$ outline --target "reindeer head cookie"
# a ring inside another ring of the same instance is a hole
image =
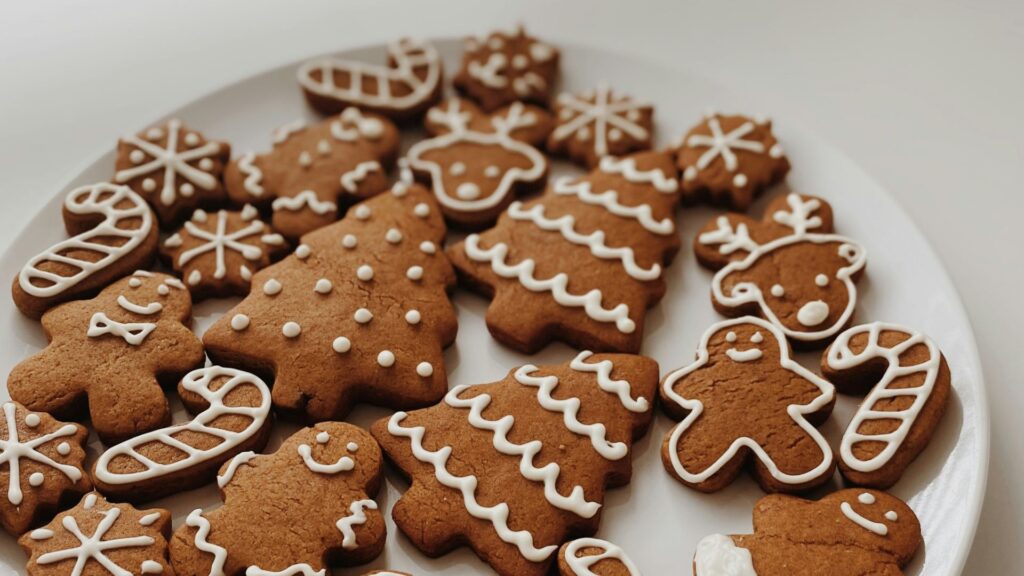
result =
[[[381,451],[369,433],[353,425],[335,422],[325,422],[299,431],[286,440],[273,455],[240,454],[223,466],[218,479],[225,505],[211,511],[193,510],[171,540],[171,559],[176,575],[183,576],[221,574],[228,576],[319,573],[328,566],[361,564],[375,558],[383,549],[386,533],[385,523],[376,503],[370,496],[378,490],[381,478]]]
[[[428,132],[435,137],[416,143],[408,152],[409,165],[418,178],[430,182],[446,217],[453,223],[476,227],[492,222],[517,194],[527,192],[542,186],[547,176],[548,166],[544,155],[537,149],[551,131],[553,123],[551,116],[541,108],[516,102],[487,115],[467,100],[453,99],[428,110],[425,125]]]
[[[529,35],[520,26],[511,31],[496,31],[484,38],[467,38],[465,42],[466,49],[460,69],[453,80],[455,87],[468,97],[479,103],[484,110],[495,110],[510,103],[518,101],[547,105],[559,68],[559,52],[556,48]]]
[[[138,272],[109,286],[93,299],[70,302],[48,311],[41,320],[50,342],[44,350],[18,364],[9,375],[8,386],[11,398],[31,409],[68,417],[81,417],[87,403],[89,417],[100,438],[107,443],[117,442],[167,424],[171,414],[160,383],[175,382],[188,371],[202,364],[204,357],[202,344],[185,324],[191,318],[191,299],[183,283],[172,276],[144,271]]]
[[[795,574],[827,574],[835,576],[859,576],[870,574],[900,576],[922,543],[921,526],[912,509],[896,497],[880,491],[859,489],[846,489],[831,494],[817,501],[809,501],[790,496],[772,495],[764,497],[756,504],[753,515],[754,533],[749,535],[709,535],[699,542],[694,558],[694,576],[716,576],[724,573],[748,576],[789,576]]]
[[[732,213],[716,217],[698,234],[694,244],[698,260],[706,267],[717,270],[712,283],[712,300],[716,309],[725,315],[758,314],[776,325],[796,344],[814,344],[829,340],[851,322],[856,305],[857,291],[856,284],[866,264],[866,249],[855,241],[832,233],[832,215],[830,206],[822,199],[793,193],[775,200],[769,206],[762,221],[757,221],[740,214]]]
[[[385,173],[397,155],[399,143],[398,128],[385,117],[349,107],[336,116],[309,127],[300,121],[284,126],[273,132],[273,150],[264,154],[247,153],[232,161],[226,170],[225,181],[229,198],[237,205],[252,204],[260,208],[273,210],[272,227],[290,240],[296,240],[307,232],[334,222],[343,210],[343,202],[350,203],[367,198],[386,189],[389,184]]]
[[[666,411],[674,417],[683,419],[664,440],[662,455],[666,469],[681,482],[700,491],[711,492],[722,489],[734,480],[748,459],[754,461],[754,474],[764,489],[771,491],[799,491],[822,484],[830,478],[835,467],[832,451],[824,437],[814,427],[828,418],[834,404],[834,386],[792,360],[786,339],[778,328],[760,318],[744,317],[716,323],[704,334],[694,363],[668,374],[663,381],[661,392]]]

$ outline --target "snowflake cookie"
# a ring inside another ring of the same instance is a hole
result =
[[[197,207],[218,203],[225,198],[222,176],[225,165],[230,157],[230,144],[220,141],[209,141],[200,132],[192,130],[176,118],[161,125],[152,127],[136,135],[122,138],[118,144],[113,181],[118,184],[125,184],[144,198],[154,209],[163,227],[169,228]]]
[[[114,280],[150,263],[156,252],[159,232],[155,216],[143,198],[126,186],[101,183],[76,188],[67,195],[63,207],[63,217],[66,229],[72,237],[59,242],[31,258],[20,271],[12,287],[13,300],[21,312],[36,320],[49,308],[66,301],[90,296]]]
[[[492,111],[516,101],[529,102],[547,106],[559,69],[559,50],[531,36],[521,26],[511,31],[495,31],[485,38],[466,38],[465,51],[460,68],[453,80],[455,87],[462,93],[476,102],[486,111]]]
[[[342,419],[356,402],[367,402],[395,408],[419,407],[439,400],[447,390],[443,349],[455,341],[457,318],[447,295],[455,280],[451,265],[439,247],[445,236],[444,222],[429,192],[419,185],[398,183],[391,191],[354,206],[343,220],[306,235],[291,256],[254,274],[251,294],[208,329],[203,338],[209,354],[216,362],[274,376],[273,402],[277,410],[315,421]]]
[[[3,415],[0,421],[0,464],[7,467],[0,475],[0,479],[6,476],[6,497],[0,497],[0,524],[8,533],[18,536],[34,525],[46,520],[70,499],[76,499],[91,489],[91,482],[83,467],[85,456],[84,446],[89,433],[82,425],[61,423],[45,413],[32,412],[19,404],[9,401],[2,404]]]
[[[27,571],[28,576],[94,576],[109,575],[120,576],[173,574],[167,558],[171,521],[170,511],[162,509],[139,510],[127,504],[112,504],[94,492],[85,495],[75,507],[59,515],[50,523],[21,536],[18,542],[28,556]]]
[[[273,232],[269,226],[260,220],[258,211],[248,203],[241,211],[220,210],[212,214],[198,208],[178,231],[165,239],[161,248],[161,254],[184,280],[195,299],[248,294],[252,273],[265,267],[288,251],[288,244],[281,235]]]
[[[417,116],[440,99],[443,91],[442,61],[435,47],[428,41],[404,38],[388,45],[388,66],[372,65],[357,61],[328,58],[316,58],[305,63],[298,69],[298,80],[307,100],[312,107],[325,114],[336,114],[350,106],[385,115],[397,121],[401,121]]]
[[[467,100],[451,99],[445,103],[429,109],[424,126],[432,137],[414,144],[408,151],[409,166],[417,178],[430,184],[445,216],[453,224],[476,228],[491,223],[517,195],[533,191],[543,186],[548,174],[548,163],[538,148],[550,132],[553,122],[550,115],[543,109],[517,102],[487,115]]]
[[[592,533],[598,529],[606,488],[627,485],[631,476],[631,445],[645,434],[652,419],[652,400],[657,386],[658,366],[653,360],[639,356],[582,352],[569,362],[552,366],[526,365],[514,370],[498,383],[454,387],[439,405],[409,413],[400,412],[376,422],[370,429],[390,459],[412,483],[392,509],[393,520],[415,546],[430,557],[440,555],[465,544],[502,576],[540,576],[548,574],[560,545],[577,533]]]
[[[567,156],[575,162],[589,168],[595,168],[602,158],[609,155],[618,156],[651,148],[653,137],[653,105],[614,92],[604,82],[595,89],[580,95],[565,93],[558,96],[555,105],[555,113],[558,123],[547,139],[547,150],[554,155]]]
[[[275,453],[266,455],[240,454],[222,467],[218,481],[225,504],[211,511],[193,510],[174,534],[170,545],[172,564],[177,576],[206,576],[212,574],[236,576],[323,575],[327,566],[363,564],[378,556],[385,545],[386,523],[372,496],[380,487],[382,458],[378,445],[369,434],[357,426],[338,422],[326,422],[299,431],[284,441]]]
[[[160,383],[173,382],[204,362],[203,346],[187,325],[191,317],[191,299],[183,283],[172,276],[144,271],[137,272],[110,285],[94,298],[62,304],[43,315],[42,324],[49,340],[47,348],[16,365],[8,377],[8,389],[12,399],[32,410],[45,411],[58,417],[81,418],[87,414],[99,437],[106,443],[114,443],[170,423],[170,409]]]
[[[310,126],[300,121],[282,127],[273,132],[273,150],[262,154],[246,153],[231,162],[224,176],[229,198],[238,206],[251,204],[263,210],[272,210],[272,226],[292,242],[308,232],[335,222],[347,203],[365,199],[387,189],[388,183],[386,172],[395,159],[399,148],[398,128],[384,116],[361,112],[358,108],[349,107],[336,116]]]
[[[707,201],[741,211],[747,210],[757,195],[767,187],[782,180],[790,170],[790,164],[772,131],[771,121],[765,118],[750,118],[738,115],[729,116],[711,113],[683,137],[676,150],[676,161],[682,174],[681,183],[684,201]]]
[[[596,538],[580,538],[562,545],[559,551],[558,566],[560,576],[640,576],[640,572],[636,565],[626,554],[622,548],[610,542]]]

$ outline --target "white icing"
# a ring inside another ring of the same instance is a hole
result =
[[[365,308],[360,308],[355,311],[353,318],[356,322],[361,324],[365,324],[371,321],[373,317],[372,312]]]
[[[42,485],[45,480],[45,476],[39,472],[33,472],[29,477],[29,482],[30,486],[35,487]]]
[[[287,321],[282,327],[282,333],[285,337],[289,338],[293,338],[298,337],[301,333],[301,326],[297,323],[293,321]]]
[[[823,223],[822,218],[814,213],[821,207],[820,200],[813,198],[804,200],[799,194],[791,193],[787,196],[787,203],[790,207],[790,211],[782,210],[776,211],[772,216],[773,220],[792,229],[794,235],[805,235],[809,230],[821,227]]]
[[[264,283],[263,290],[265,294],[269,296],[273,296],[281,292],[282,288],[282,284],[277,280],[273,278],[271,278]]]
[[[356,275],[359,280],[366,282],[372,280],[374,276],[374,270],[370,265],[364,264],[358,267],[356,271]]]
[[[257,566],[250,566],[246,569],[245,576],[327,576],[326,569],[316,570],[308,564],[304,563],[300,563],[289,566],[279,571],[273,571],[265,570]]]
[[[394,353],[388,350],[384,350],[379,353],[377,357],[377,361],[380,366],[385,368],[393,366],[395,362],[395,357]]]
[[[765,153],[765,147],[762,142],[753,140],[744,140],[743,137],[756,129],[753,122],[745,122],[728,133],[723,133],[718,117],[711,116],[707,121],[711,135],[693,134],[686,139],[686,145],[692,148],[703,147],[709,148],[698,159],[695,166],[698,171],[706,170],[716,158],[721,157],[727,172],[735,172],[740,167],[734,150],[741,150],[761,154]],[[744,174],[739,185],[734,178],[734,185],[741,186],[747,182]]]
[[[151,560],[145,560],[141,563],[140,568],[142,574],[162,574],[164,569],[163,565],[155,561]]]
[[[365,512],[366,509],[377,510],[378,507],[375,501],[368,499],[360,499],[352,502],[349,507],[350,514],[340,519],[336,522],[336,526],[343,535],[342,548],[349,550],[357,549],[357,537],[354,530],[354,526],[363,525],[368,519]]]
[[[432,254],[436,253],[437,248],[433,242],[429,241],[422,241],[419,247],[422,252],[428,254]]]
[[[349,351],[351,347],[351,343],[349,339],[345,337],[336,337],[332,343],[332,347],[335,352],[340,353],[344,353]]]
[[[415,325],[420,323],[421,319],[421,313],[417,310],[413,309],[406,312],[405,317],[406,322],[411,325]]]
[[[34,540],[46,540],[53,537],[55,535],[54,531],[46,528],[40,528],[33,530],[30,534],[30,538]]]
[[[886,519],[894,522],[898,520],[898,514],[894,511],[889,510],[884,515]]]
[[[64,529],[78,540],[78,545],[70,548],[48,552],[36,558],[36,564],[47,565],[74,559],[74,564],[68,572],[69,576],[81,576],[89,562],[95,562],[114,576],[130,576],[131,572],[111,560],[106,553],[114,550],[150,546],[156,542],[153,537],[143,535],[103,540],[103,538],[121,515],[121,509],[114,507],[99,513],[103,516],[92,535],[85,535],[80,528],[75,517],[71,515],[64,516],[61,523]]]
[[[250,318],[246,315],[240,313],[234,315],[230,321],[230,325],[233,330],[238,331],[245,330],[250,324]]]
[[[243,183],[243,189],[247,191],[252,197],[259,197],[263,195],[265,191],[262,185],[263,173],[261,169],[254,164],[256,157],[255,152],[248,152],[240,157],[237,163],[237,167],[240,173],[245,177]]]
[[[614,190],[610,190],[597,194],[593,192],[591,183],[585,179],[573,182],[571,178],[567,177],[555,181],[552,190],[557,195],[576,195],[581,202],[586,204],[600,206],[616,216],[636,220],[644,229],[653,234],[665,236],[673,233],[675,229],[674,224],[671,218],[665,218],[661,220],[654,219],[652,207],[648,204],[641,204],[634,206],[629,206],[619,203],[618,192]]]
[[[495,52],[489,55],[486,61],[482,63],[476,60],[470,61],[467,66],[467,74],[476,79],[489,88],[501,89],[507,86],[509,79],[503,72],[507,65],[508,61],[506,56],[502,53]],[[501,44],[494,43],[495,40],[500,43],[500,39],[492,39],[492,43],[489,47],[495,50],[501,49]]]
[[[757,576],[753,566],[753,561],[749,550],[736,546],[735,542],[728,536],[720,534],[714,534],[705,537],[698,543],[694,560],[694,576]]]
[[[204,229],[190,222],[185,222],[184,227],[189,236],[205,242],[178,254],[177,265],[183,267],[196,258],[208,252],[213,252],[215,256],[215,262],[214,279],[223,279],[227,274],[226,253],[229,250],[239,253],[244,259],[252,261],[260,259],[264,249],[241,241],[247,238],[259,235],[262,242],[265,224],[258,220],[250,221],[245,227],[228,233],[228,211],[221,210],[217,214],[216,226],[213,232]]]
[[[346,234],[342,239],[342,245],[346,248],[350,249],[354,249],[357,245],[358,241],[357,237],[351,234]]]
[[[258,455],[252,451],[246,451],[238,454],[230,460],[226,469],[223,474],[217,476],[217,484],[220,488],[224,488],[230,483],[239,467],[249,462]]]
[[[860,503],[868,505],[876,503],[876,498],[871,493],[865,492],[858,495],[858,500]]]
[[[359,183],[365,180],[370,172],[379,172],[382,170],[379,162],[375,161],[366,161],[358,163],[355,168],[343,174],[340,178],[340,182],[343,189],[348,192],[354,194],[358,191]]]
[[[348,107],[339,114],[338,118],[331,123],[330,130],[332,137],[342,142],[355,142],[362,138],[378,141],[384,132],[384,126],[380,119],[365,116],[357,107]]]
[[[830,308],[827,303],[821,300],[815,300],[806,303],[797,311],[797,321],[804,326],[809,327],[813,327],[819,325],[827,320]]]
[[[294,252],[295,257],[301,260],[305,260],[307,258],[311,255],[311,247],[305,244],[301,244],[297,246]]]
[[[356,218],[360,220],[367,220],[371,216],[372,212],[370,207],[364,204],[359,204],[361,205],[356,206],[353,213]]]
[[[742,350],[738,350],[734,348],[726,349],[727,356],[733,361],[743,363],[757,360],[761,358],[763,354],[761,350],[756,348]]]
[[[848,502],[841,502],[840,508],[845,517],[861,527],[879,536],[885,536],[888,532],[887,526],[881,523],[873,521],[856,512]]]
[[[397,228],[391,228],[386,232],[385,237],[386,241],[392,244],[398,244],[403,238],[402,234]]]
[[[160,519],[162,515],[160,512],[154,512],[141,517],[138,522],[142,526],[150,526]]]
[[[716,218],[717,229],[712,231],[704,232],[699,235],[698,242],[704,245],[719,244],[719,253],[726,255],[731,254],[739,249],[750,253],[760,246],[750,238],[747,224],[739,223],[734,230],[728,217],[723,215]]]
[[[158,325],[154,323],[123,323],[110,319],[104,312],[97,312],[91,318],[87,333],[88,337],[98,337],[109,334],[121,337],[127,344],[135,346],[140,345]]]
[[[163,147],[135,136],[124,137],[123,141],[143,151],[153,158],[148,163],[117,171],[114,176],[114,181],[119,184],[123,184],[140,176],[163,173],[163,187],[159,196],[159,202],[165,206],[174,205],[179,191],[183,196],[190,196],[194,190],[193,185],[208,191],[214,190],[219,184],[218,178],[209,173],[188,163],[220,152],[220,145],[216,142],[208,142],[200,147],[177,151],[177,145],[181,130],[181,121],[172,118],[167,124],[167,144]],[[188,181],[178,187],[177,180],[179,175]]]
[[[408,279],[415,281],[422,279],[423,275],[423,268],[420,266],[412,266],[407,269],[406,275]]]
[[[617,131],[620,139],[623,132],[638,141],[646,141],[650,136],[649,131],[637,122],[629,118],[629,112],[650,108],[649,104],[626,98],[614,98],[612,91],[606,83],[600,83],[594,92],[593,98],[584,99],[568,93],[558,96],[558,104],[562,110],[571,110],[575,117],[555,128],[551,135],[553,140],[564,140],[571,137],[583,128],[592,129],[594,134],[594,151],[599,158],[609,154],[607,143],[610,137],[609,129]]]
[[[333,284],[328,279],[324,278],[319,278],[314,287],[314,291],[319,294],[327,294],[331,292],[333,288]]]
[[[320,200],[314,191],[310,190],[304,190],[292,197],[279,197],[274,200],[272,204],[272,209],[276,211],[286,210],[296,212],[308,209],[318,215],[325,215],[337,211],[337,205],[333,202]]]
[[[639,569],[620,547],[604,540],[593,538],[581,538],[572,541],[567,545],[564,554],[565,561],[572,571],[573,576],[599,576],[590,568],[601,561],[611,559],[616,560],[625,568],[629,576],[640,576]],[[580,557],[579,553],[588,548],[597,548],[603,550],[599,553]]]
[[[416,370],[418,375],[425,378],[430,377],[433,373],[433,369],[432,365],[428,362],[421,362],[417,365]]]
[[[570,368],[578,372],[591,372],[595,374],[598,386],[605,392],[616,395],[624,408],[635,413],[643,413],[650,409],[650,404],[644,397],[631,398],[631,384],[625,380],[613,380],[610,373],[614,368],[613,362],[607,359],[597,362],[586,362],[587,359],[593,356],[593,351],[581,351],[570,363]]]
[[[415,215],[422,218],[426,218],[430,212],[430,207],[425,203],[420,202],[415,206],[413,211]]]
[[[824,274],[818,274],[815,278],[815,284],[820,287],[825,287],[828,283],[828,277]]]
[[[343,472],[352,470],[355,465],[354,460],[348,456],[343,456],[333,463],[329,464],[324,464],[316,460],[312,455],[312,448],[309,444],[301,443],[297,449],[298,453],[304,463],[310,471],[321,474],[337,474]]]
[[[27,427],[33,428],[37,427],[41,423],[41,419],[39,415],[34,413],[31,413],[26,416],[24,421]]]
[[[678,191],[678,183],[676,179],[666,174],[658,168],[647,170],[639,170],[636,165],[636,159],[627,157],[618,159],[610,156],[606,156],[600,160],[599,169],[606,174],[617,174],[632,183],[652,186],[656,190],[661,193],[670,194]]]
[[[208,540],[211,529],[211,525],[208,519],[202,516],[202,509],[196,509],[189,513],[186,519],[185,524],[190,527],[196,528],[193,543],[196,549],[213,556],[209,573],[210,576],[224,576],[224,568],[227,558],[227,550],[220,546],[212,543]]]

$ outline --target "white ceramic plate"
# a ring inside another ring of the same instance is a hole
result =
[[[958,575],[969,551],[981,507],[987,467],[989,425],[981,369],[970,324],[950,280],[929,245],[894,199],[847,157],[784,118],[775,118],[775,127],[794,165],[787,187],[827,198],[834,206],[838,232],[863,242],[869,253],[868,275],[860,282],[859,321],[888,320],[924,330],[937,342],[949,360],[956,394],[931,444],[892,491],[910,503],[922,522],[925,543],[907,574]],[[633,483],[608,493],[600,535],[624,547],[645,575],[689,574],[689,563],[697,541],[707,533],[749,533],[752,507],[763,493],[747,475],[717,494],[707,495],[685,488],[664,473],[659,447],[672,422],[660,412],[649,434],[635,446]],[[563,88],[580,90],[603,80],[655,103],[661,145],[666,143],[695,122],[710,103],[724,111],[762,112],[754,91],[729,88],[700,77],[598,49],[563,46]],[[295,81],[296,65],[278,68],[232,85],[172,112],[210,137],[231,141],[236,152],[267,149],[271,130],[296,118],[318,118],[305,104]],[[685,245],[667,274],[668,292],[663,301],[650,311],[643,353],[656,358],[664,372],[691,362],[702,331],[719,318],[709,301],[710,273],[697,266],[689,246],[694,233],[715,211],[699,208],[684,210],[678,219]],[[502,347],[489,337],[484,323],[485,299],[460,291],[454,297],[459,315],[459,338],[446,354],[450,385],[497,381],[511,368],[526,363],[563,362],[573,354],[567,346],[556,344],[529,358]],[[35,215],[0,260],[0,278],[13,278],[27,258],[65,236],[60,220],[60,202],[71,187],[106,180],[112,176],[113,146],[61,191],[38,191],[54,197],[41,213]],[[368,566],[335,572],[347,575],[385,566],[419,575],[492,573],[466,548],[434,561],[423,556],[397,530],[387,513],[389,536],[386,552]],[[0,361],[5,375],[19,361],[46,345],[40,325],[22,316],[6,296],[0,306]],[[191,509],[220,505],[214,485],[152,503],[173,510],[176,528]],[[841,396],[832,418],[823,428],[834,447],[860,399]],[[24,557],[12,538],[3,533],[0,537],[0,572],[24,574]],[[200,333],[236,300],[205,301],[196,307],[195,329]],[[406,487],[391,470],[377,500],[389,510]],[[449,71],[455,69],[462,48],[459,41],[438,42]],[[348,420],[364,426],[387,413],[382,409],[360,406]],[[343,57],[382,62],[385,50],[381,46],[344,52]],[[267,452],[298,427],[290,423],[278,423]],[[803,353],[799,361],[817,371],[818,353]],[[177,421],[187,418],[179,403],[175,402]],[[122,133],[135,133],[141,126],[121,126]],[[555,174],[577,171],[569,166],[557,166]],[[93,457],[102,448],[93,435]],[[817,496],[838,487],[838,480]],[[782,186],[769,195],[786,192]]]

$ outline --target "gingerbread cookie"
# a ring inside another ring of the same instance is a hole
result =
[[[191,316],[191,299],[183,283],[172,276],[137,270],[133,275],[108,286],[95,298],[66,303],[47,312],[42,318],[42,324],[50,343],[45,349],[15,366],[8,378],[8,388],[12,399],[32,410],[44,411],[63,418],[82,418],[87,404],[92,425],[104,443],[115,443],[168,424],[170,417],[168,402],[161,388],[161,383],[173,382],[205,361],[202,344],[186,325]]]
[[[93,477],[98,490],[109,496],[136,502],[146,501],[200,486],[212,480],[221,464],[246,451],[261,450],[266,443],[273,422],[270,416],[271,399],[270,390],[260,378],[246,372],[212,365],[186,374],[178,386],[179,394],[188,410],[199,413],[189,422],[142,434],[106,450],[93,466]]]
[[[74,501],[91,489],[91,482],[83,467],[85,456],[84,445],[88,436],[87,430],[79,425],[61,423],[45,413],[35,413],[14,402],[7,402],[2,405],[3,418],[0,422],[0,464],[5,466],[0,472],[0,485],[7,484],[6,498],[0,498],[0,524],[7,532],[16,536],[45,520],[70,499]]]
[[[143,199],[128,187],[102,183],[73,189],[66,198],[63,207],[63,217],[67,232],[74,237],[57,243],[29,260],[19,273],[12,286],[13,300],[22,313],[32,318],[39,318],[49,308],[65,301],[89,296],[116,279],[150,263],[157,249],[158,231],[152,211]]]
[[[789,162],[772,131],[771,121],[765,118],[750,118],[738,115],[730,116],[711,113],[685,135],[676,149],[676,159],[682,178],[683,200],[691,202],[706,201],[744,212],[765,188],[782,180],[791,168]]]
[[[139,510],[127,504],[112,504],[95,493],[89,493],[73,508],[59,515],[47,525],[23,535],[18,542],[28,556],[27,572],[28,576],[172,575],[167,558],[171,521],[170,511],[162,509]]]
[[[704,492],[721,490],[735,479],[747,461],[752,459],[754,476],[765,491],[794,492],[818,486],[830,479],[836,466],[829,443],[814,426],[821,425],[831,413],[835,400],[834,386],[794,361],[784,335],[777,327],[757,317],[745,317],[714,323],[703,335],[695,362],[668,374],[662,384],[661,395],[666,412],[676,419],[684,419],[664,438],[662,458],[667,471],[683,484]]]
[[[311,127],[299,122],[284,126],[273,132],[273,150],[264,154],[247,153],[232,161],[226,170],[225,183],[230,199],[239,206],[250,203],[262,209],[273,211],[271,223],[276,230],[292,241],[306,233],[334,222],[343,210],[344,204],[367,198],[387,189],[386,171],[394,161],[398,152],[399,136],[397,127],[385,117],[349,107],[337,115]]]
[[[397,183],[391,193],[380,195],[354,207],[343,220],[304,236],[293,255],[255,274],[252,293],[211,327],[203,336],[209,355],[218,363],[246,368],[259,374],[273,374],[273,404],[278,410],[315,421],[343,418],[358,401],[398,408],[420,407],[438,401],[447,390],[443,350],[455,340],[458,320],[445,292],[454,286],[454,272],[439,247],[445,236],[444,222],[428,191],[420,186]]]
[[[465,51],[459,71],[453,80],[455,87],[461,92],[478,103],[486,111],[494,110],[516,101],[530,102],[544,106],[548,103],[559,68],[559,50],[525,33],[523,26],[509,32],[499,31],[492,32],[486,39],[469,38],[465,40]]]
[[[796,346],[819,345],[832,338],[852,321],[857,301],[856,283],[866,266],[866,249],[855,241],[832,233],[832,211],[828,203],[819,198],[792,193],[771,202],[761,222],[732,212],[713,218],[698,234],[694,244],[698,260],[707,267],[717,270],[712,283],[712,302],[717,311],[728,316],[758,314],[778,326]]]
[[[898,481],[908,466],[926,446],[945,413],[951,392],[951,375],[944,356],[932,340],[916,330],[889,323],[876,322],[851,328],[841,333],[824,354],[821,362],[823,374],[843,393],[867,394],[842,437],[839,456],[840,471],[851,483],[887,489]]]
[[[567,156],[576,163],[592,169],[606,156],[623,156],[630,153],[650,149],[653,141],[653,106],[625,95],[614,93],[607,84],[602,83],[595,89],[580,95],[564,93],[556,98],[555,111],[558,123],[547,139],[547,150],[554,155]]]
[[[224,167],[230,157],[230,144],[220,141],[208,141],[200,132],[190,129],[176,118],[163,124],[121,139],[118,144],[113,181],[118,184],[125,184],[144,198],[154,209],[163,227],[170,227],[198,207],[211,205],[222,201],[225,196],[222,178]]]
[[[386,534],[385,521],[371,495],[377,492],[381,479],[381,451],[371,436],[357,426],[336,422],[325,422],[299,431],[287,439],[274,454],[253,456],[241,454],[223,466],[220,484],[225,505],[211,511],[193,510],[174,535],[170,545],[173,568],[176,576],[206,576],[212,574],[231,576],[316,575],[329,566],[362,564],[378,556],[383,549]]]
[[[640,570],[621,548],[607,541],[595,538],[581,538],[562,545],[559,551],[558,564],[560,576],[641,576]]]
[[[240,212],[220,210],[212,215],[198,208],[184,226],[163,241],[161,255],[185,281],[195,299],[217,296],[244,295],[248,293],[253,273],[265,267],[288,251],[288,246],[284,238],[259,219],[259,212],[251,205],[247,204]]]
[[[548,573],[559,546],[572,534],[596,532],[606,488],[625,485],[631,478],[630,445],[645,433],[652,419],[651,401],[655,392],[658,369],[653,359],[628,355],[596,355],[584,351],[570,362],[552,367],[522,366],[497,383],[452,388],[440,405],[410,413],[399,412],[372,425],[371,431],[390,459],[411,482],[411,487],[393,507],[393,519],[414,545],[430,557],[438,556],[465,544],[501,575],[538,576]]]
[[[542,187],[547,178],[548,163],[538,148],[552,129],[553,119],[544,109],[516,102],[487,115],[467,100],[453,99],[429,110],[425,122],[426,129],[433,137],[414,144],[408,151],[409,166],[417,177],[431,185],[445,215],[450,222],[469,227],[479,227],[492,222],[516,196]]]
[[[811,502],[792,496],[768,495],[757,502],[753,513],[754,534],[729,536],[716,534],[703,538],[697,546],[693,566],[693,576],[718,576],[726,573],[732,576],[833,576],[900,575],[922,544],[921,526],[912,509],[896,497],[880,491],[847,488]]]
[[[493,298],[486,319],[491,334],[504,344],[525,353],[534,353],[553,339],[563,340],[579,348],[634,352],[640,349],[646,309],[656,303],[666,291],[661,267],[669,263],[681,244],[672,219],[679,192],[669,156],[651,151],[620,159],[606,157],[592,174],[575,181],[564,179],[555,183],[541,198],[523,203],[513,203],[494,228],[479,235],[474,234],[449,249],[449,255],[467,286]]]
[[[321,113],[336,114],[348,107],[353,106],[387,116],[399,122],[417,116],[440,99],[443,91],[442,62],[434,46],[428,41],[404,38],[388,45],[388,66],[366,64],[358,61],[320,58],[306,62],[298,69],[298,81],[309,104]]]

